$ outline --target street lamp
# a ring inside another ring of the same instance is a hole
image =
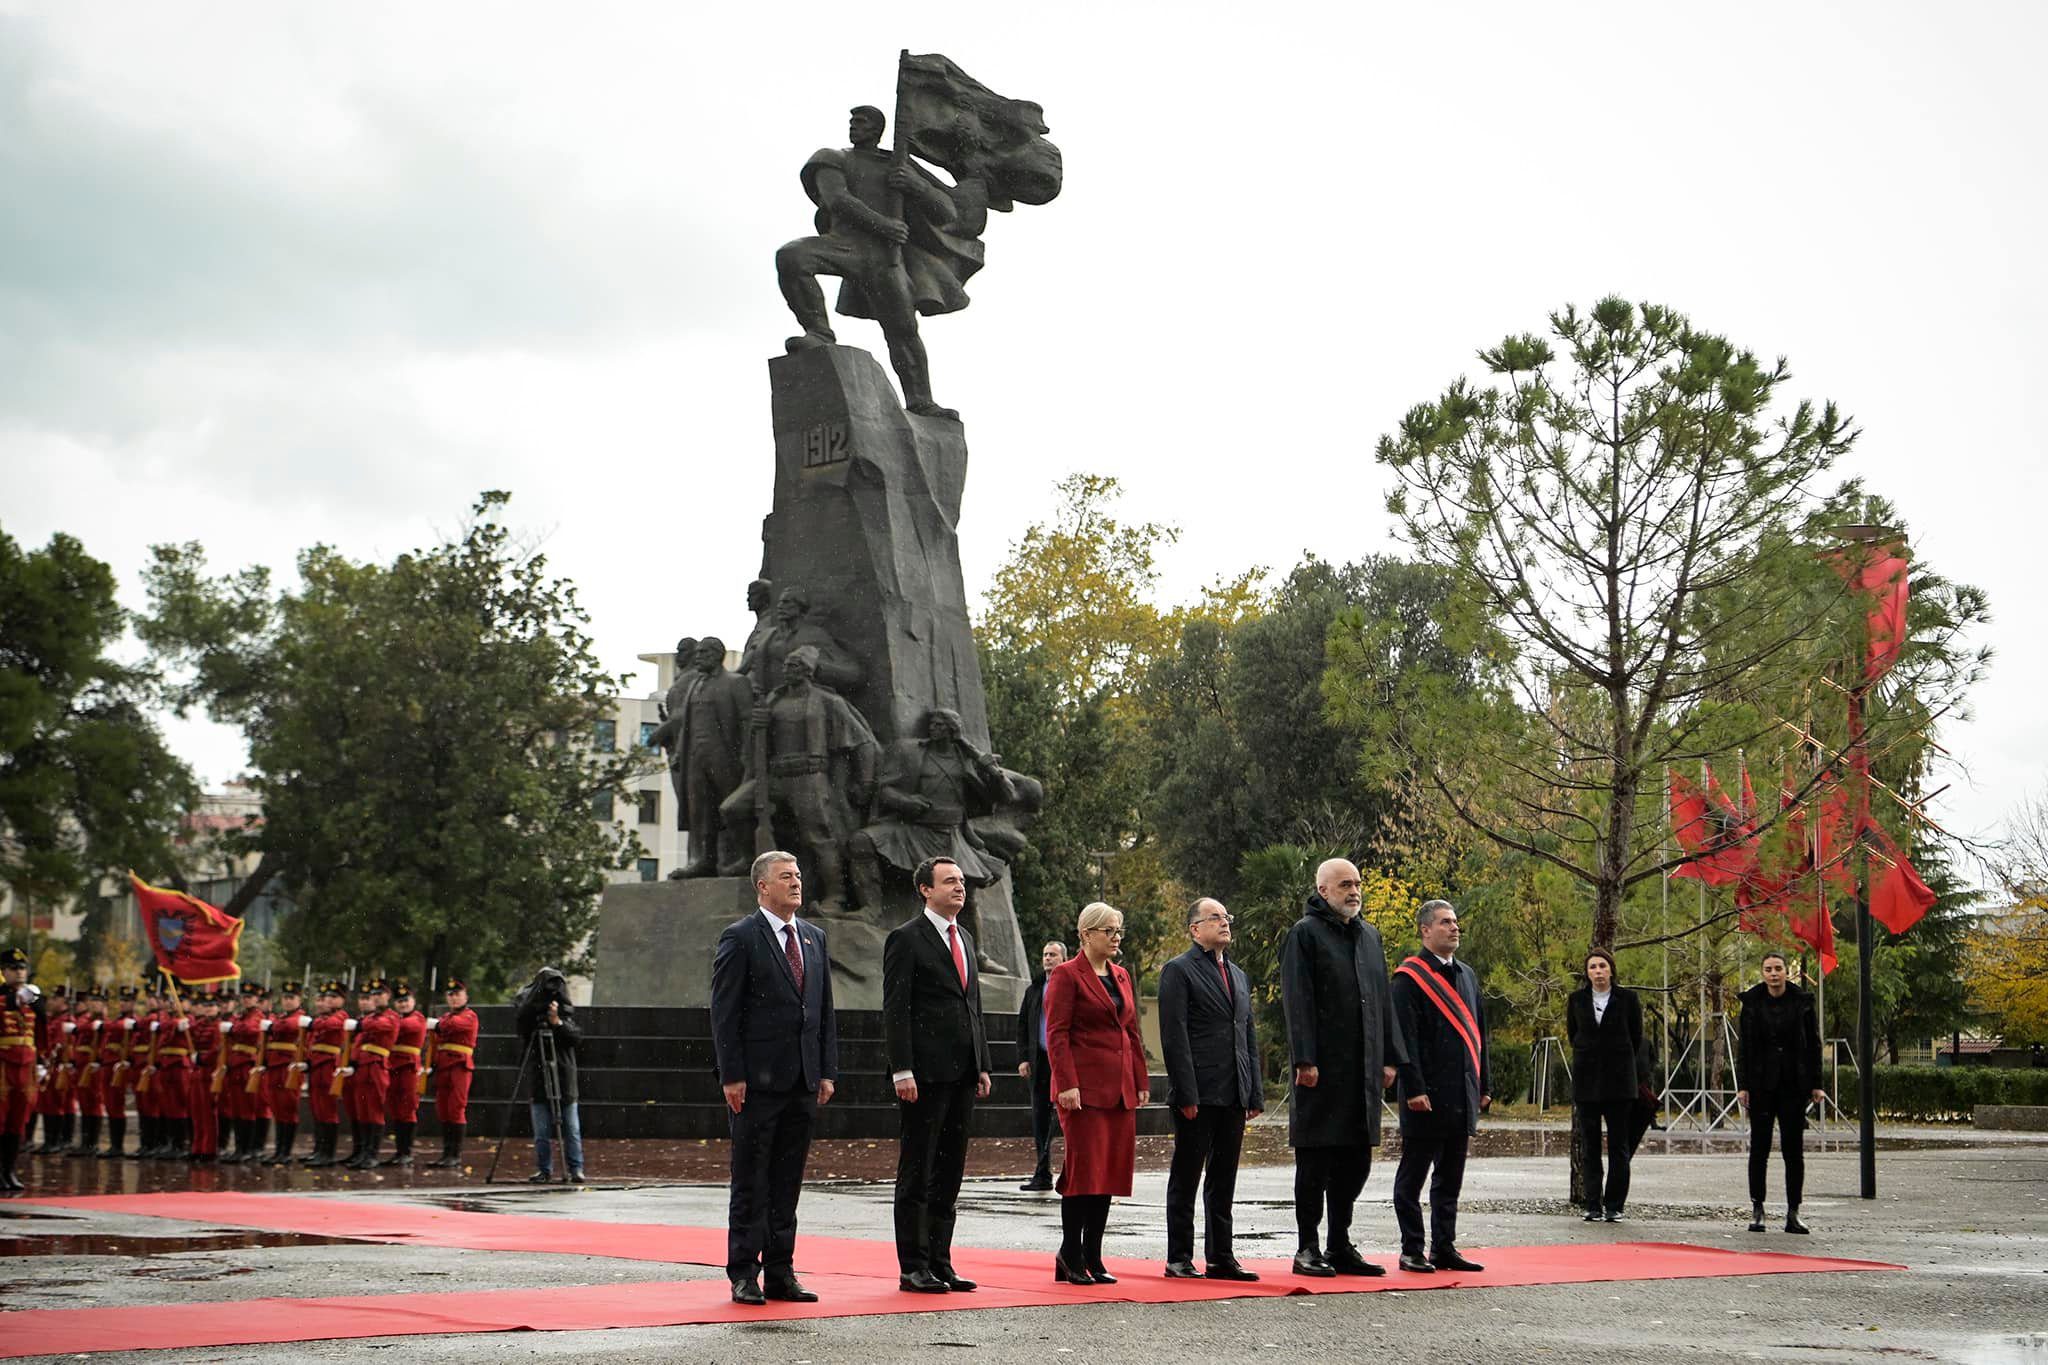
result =
[[[1856,1041],[1858,1070],[1860,1197],[1875,1200],[1877,1193],[1875,1150],[1875,1067],[1872,1019],[1872,962],[1874,937],[1868,881],[1868,857],[1864,833],[1869,814],[1869,778],[1863,702],[1869,687],[1867,613],[1858,606],[1858,637],[1863,645],[1856,662],[1856,673],[1848,694],[1848,753],[1857,784],[1853,822],[1856,898],[1856,939],[1858,955],[1858,1015]],[[1832,535],[1859,548],[1849,582],[1853,602],[1860,599],[1860,575],[1872,545],[1904,542],[1898,528],[1869,524],[1852,524],[1833,528]]]

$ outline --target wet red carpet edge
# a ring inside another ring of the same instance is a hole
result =
[[[935,1311],[933,1297],[903,1293],[896,1286],[893,1249],[887,1242],[803,1236],[797,1270],[822,1299],[816,1304],[733,1305],[722,1277],[528,1289],[17,1311],[0,1314],[0,1357],[154,1349],[185,1349],[406,1335],[606,1329]],[[1256,1284],[1165,1279],[1154,1261],[1112,1261],[1118,1285],[1079,1287],[1053,1283],[1048,1253],[956,1248],[957,1271],[981,1284],[979,1292],[942,1299],[944,1311],[1100,1303],[1167,1303],[1306,1294],[1497,1287],[1790,1273],[1895,1270],[1903,1267],[1877,1262],[1653,1243],[1472,1248],[1487,1269],[1474,1273],[1304,1280],[1291,1275],[1288,1261],[1248,1262],[1265,1277]],[[724,1261],[724,1229],[473,1213],[376,1200],[231,1193],[98,1196],[32,1201],[35,1205],[193,1220],[215,1225],[312,1232],[386,1243],[497,1251],[592,1255],[621,1259],[716,1266]]]

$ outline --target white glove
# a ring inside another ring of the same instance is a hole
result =
[[[352,1018],[344,1020],[344,1033],[356,1031],[358,1025],[358,1021]]]
[[[297,1018],[298,1027],[302,1030],[307,1029],[310,1025],[312,1021],[311,1017],[302,1013]]]
[[[437,1030],[440,1020],[438,1017],[431,1017],[426,1021],[426,1026],[429,1031]]]
[[[355,1068],[351,1067],[343,1067],[339,1069],[339,1074],[344,1077],[353,1076]]]
[[[17,1004],[25,1008],[32,1006],[41,999],[42,993],[39,987],[31,983],[25,983],[17,988],[16,995]]]
[[[190,1020],[182,1016],[176,1020],[176,1027],[179,1032],[184,1032],[189,1030]]]
[[[46,1083],[49,1073],[47,1068],[39,1066],[35,1072],[36,1080],[39,1085]]]
[[[76,1031],[76,1025],[73,1021],[66,1020],[62,1027],[62,1033],[69,1035]]]
[[[153,1033],[158,1031],[161,1025],[161,1020],[151,1020],[149,1026],[149,1031]]]
[[[304,1071],[308,1069],[308,1064],[304,1062],[294,1062],[289,1065],[288,1070],[293,1071]]]
[[[124,1017],[120,1022],[124,1031],[133,1030],[137,1022],[133,1017]]]
[[[273,1024],[273,1020],[266,1018],[261,1021],[261,1031],[266,1034],[271,1031]]]

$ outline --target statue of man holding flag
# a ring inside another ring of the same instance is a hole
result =
[[[804,331],[786,342],[790,352],[836,343],[817,276],[841,278],[839,313],[880,322],[908,412],[957,421],[957,413],[935,403],[917,317],[961,310],[969,301],[963,285],[982,266],[988,210],[1008,211],[1016,202],[1045,203],[1057,195],[1063,174],[1059,150],[1049,142],[1039,105],[997,96],[941,55],[913,56],[905,51],[899,62],[896,144],[890,153],[878,145],[889,120],[877,107],[859,105],[849,112],[849,148],[818,150],[803,167],[802,183],[817,208],[817,235],[786,243],[775,255],[782,294]],[[912,153],[946,170],[955,180],[951,186],[909,158]]]

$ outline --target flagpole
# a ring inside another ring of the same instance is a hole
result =
[[[893,134],[890,158],[892,170],[905,168],[908,157],[908,146],[905,134],[905,99],[903,73],[910,54],[906,47],[900,50],[893,118]],[[904,218],[904,195],[893,188],[888,192],[889,216],[898,219]],[[902,268],[902,244],[891,242],[887,245],[891,267]]]

